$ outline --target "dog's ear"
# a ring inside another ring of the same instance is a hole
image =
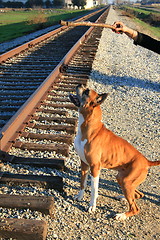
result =
[[[94,106],[101,105],[99,104],[103,103],[109,94],[107,93],[102,93],[104,94],[99,94],[94,102]]]

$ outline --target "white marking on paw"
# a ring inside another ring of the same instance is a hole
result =
[[[95,212],[96,208],[96,206],[90,206],[88,210],[89,213],[91,213]]]
[[[74,199],[80,201],[83,199],[84,194],[84,190],[80,190],[78,194],[76,195],[75,195]]]
[[[121,214],[116,214],[115,219],[119,221],[123,221],[127,219],[125,218],[127,218],[125,213],[119,213]]]

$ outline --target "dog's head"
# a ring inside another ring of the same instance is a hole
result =
[[[98,106],[105,100],[108,95],[108,93],[99,94],[94,91],[94,90],[87,88],[86,88],[81,84],[76,87],[76,95],[70,94],[69,97],[72,103],[78,107],[81,113],[83,111],[84,113],[84,110],[87,111],[91,112],[94,108]]]

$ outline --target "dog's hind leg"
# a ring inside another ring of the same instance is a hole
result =
[[[136,188],[135,193],[135,198],[138,199],[145,197],[144,196],[144,194],[138,190]]]
[[[80,189],[79,193],[75,196],[75,200],[81,201],[83,199],[85,188],[86,190],[88,176],[89,166],[85,163],[82,161],[81,162],[81,180]]]
[[[143,193],[136,189],[135,192],[135,198],[138,199],[145,197],[144,196],[144,194]],[[115,199],[118,200],[123,201],[127,201],[127,200],[124,195],[118,195],[120,196],[116,196]]]
[[[130,182],[126,182],[122,187],[122,189],[124,193],[124,195],[127,200],[129,204],[129,211],[125,213],[117,214],[116,215],[116,220],[124,220],[128,217],[138,214],[140,210],[139,209],[135,201],[135,191],[134,187],[130,186]]]
[[[124,194],[124,195],[127,200],[129,204],[129,211],[125,213],[119,214],[116,215],[116,219],[119,220],[124,220],[128,217],[138,214],[140,211],[136,203],[136,198],[138,198],[143,197],[143,193],[142,193],[136,189],[139,185],[143,182],[147,175],[147,169],[140,169],[132,168],[133,164],[127,172],[120,172],[118,175],[118,182],[120,185]]]

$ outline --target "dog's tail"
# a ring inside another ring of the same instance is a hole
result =
[[[148,161],[148,163],[149,167],[153,166],[157,166],[160,165],[160,161]]]

